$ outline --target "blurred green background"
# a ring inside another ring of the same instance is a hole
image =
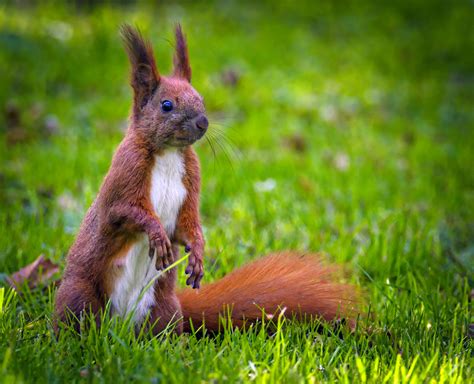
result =
[[[136,24],[153,42],[159,68],[165,74],[171,65],[174,22],[181,22],[188,39],[195,88],[204,96],[211,123],[209,139],[196,145],[203,166],[202,215],[207,244],[206,265],[208,281],[218,278],[247,260],[272,251],[286,249],[326,252],[331,260],[348,263],[354,272],[352,280],[364,286],[376,317],[370,327],[391,331],[359,349],[357,335],[344,347],[327,344],[315,358],[288,334],[288,341],[302,360],[294,371],[275,366],[282,379],[335,379],[342,364],[338,356],[346,356],[348,378],[361,372],[354,359],[356,352],[369,362],[380,355],[382,373],[394,372],[398,353],[408,368],[416,355],[421,358],[419,377],[439,379],[445,370],[453,369],[451,379],[467,377],[471,371],[462,363],[469,358],[469,300],[474,264],[474,56],[473,3],[469,1],[417,1],[362,1],[162,2],[52,2],[6,1],[0,7],[0,271],[7,275],[43,254],[61,265],[85,212],[95,196],[126,127],[131,103],[127,60],[117,31],[122,22]],[[63,346],[45,347],[46,340],[20,342],[19,328],[38,335],[48,330],[52,293],[34,292],[27,298],[16,298],[4,312],[2,351],[10,356],[2,369],[14,380],[23,377],[78,379],[80,366],[90,366],[108,353],[73,358],[68,369],[54,365],[54,357]],[[196,381],[238,377],[247,379],[249,357],[243,352],[220,358],[229,363],[222,370],[191,348],[187,351],[201,362]],[[104,380],[115,371],[147,380],[146,369],[133,359],[120,366],[111,356],[112,371],[98,370],[95,379]],[[313,368],[317,356],[320,360],[332,374]],[[184,375],[198,368],[191,365],[175,369]],[[179,361],[170,351],[166,363]],[[233,345],[238,351],[243,340],[237,338]],[[148,361],[137,349],[134,358]],[[32,364],[24,371],[25,360]]]

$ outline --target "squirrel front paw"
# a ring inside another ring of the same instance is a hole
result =
[[[184,272],[189,276],[186,281],[186,285],[192,286],[192,288],[196,289],[200,288],[200,281],[204,275],[203,266],[203,249],[200,247],[190,247],[188,244],[185,248],[185,251],[190,253],[188,260],[188,264]]]
[[[173,263],[173,255],[172,246],[170,241],[166,233],[161,225],[149,235],[149,255],[151,259],[156,253],[156,269],[161,270],[166,268]]]

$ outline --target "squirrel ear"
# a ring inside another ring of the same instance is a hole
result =
[[[138,113],[149,100],[158,86],[160,77],[156,65],[152,47],[149,41],[145,40],[142,36],[139,30],[134,28],[127,24],[121,26],[121,34],[131,65],[131,85],[134,91],[134,112]]]
[[[187,43],[180,24],[178,23],[175,29],[176,45],[174,57],[173,61],[174,65],[174,75],[185,79],[189,82],[191,82],[191,69],[189,61],[189,56],[188,52]]]

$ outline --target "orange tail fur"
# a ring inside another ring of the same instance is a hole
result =
[[[272,315],[284,310],[285,316],[301,318],[306,317],[316,317],[329,321],[344,317],[352,325],[360,302],[360,292],[354,285],[337,283],[337,276],[341,275],[339,267],[322,263],[320,255],[304,255],[293,252],[285,252],[270,255],[237,269],[218,281],[205,285],[198,291],[187,289],[180,291],[178,295],[182,307],[185,331],[190,331],[191,325],[195,329],[204,324],[205,328],[212,331],[219,331],[219,314],[227,315],[230,311],[233,325],[241,326],[245,323],[251,323],[261,318],[263,310],[266,315]]]

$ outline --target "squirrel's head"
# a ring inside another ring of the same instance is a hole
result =
[[[176,45],[174,57],[174,70],[171,76],[160,76],[155,60],[151,44],[143,38],[139,31],[127,25],[122,26],[121,32],[131,64],[131,84],[134,92],[133,123],[132,128],[144,136],[155,148],[180,147],[190,145],[201,138],[209,127],[202,98],[199,94],[191,85],[191,71],[186,40],[178,23],[176,27]]]

